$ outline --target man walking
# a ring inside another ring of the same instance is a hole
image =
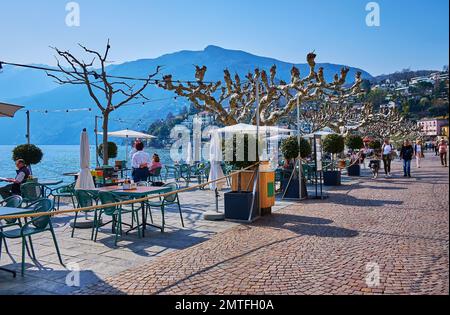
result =
[[[414,149],[409,140],[405,140],[400,152],[400,158],[403,159],[403,163],[404,177],[408,177],[411,178],[411,163],[414,153]]]
[[[382,157],[384,166],[385,174],[386,178],[391,177],[391,164],[393,148],[391,144],[390,143],[390,139],[386,138],[382,147],[383,156]]]

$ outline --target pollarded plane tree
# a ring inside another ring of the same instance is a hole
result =
[[[140,82],[138,86],[130,81],[130,78],[119,78],[108,75],[107,70],[108,56],[111,47],[108,39],[106,50],[102,53],[89,49],[79,43],[79,45],[91,61],[87,62],[68,51],[64,51],[57,48],[53,48],[56,52],[57,65],[61,73],[57,75],[47,72],[47,75],[55,79],[58,84],[64,85],[68,84],[85,86],[91,98],[100,110],[103,117],[102,127],[103,135],[103,148],[108,148],[108,133],[109,117],[112,112],[117,110],[131,101],[137,99],[148,99],[143,93],[149,84],[153,83],[153,78],[159,73],[160,67],[158,66],[154,73],[149,74],[147,78],[138,80]],[[103,158],[104,165],[108,165],[108,152],[104,149]],[[62,60],[64,65],[60,64]]]
[[[256,69],[246,75],[243,81],[237,73],[233,78],[228,70],[224,70],[224,84],[220,81],[215,83],[205,83],[204,78],[207,70],[206,66],[196,66],[195,76],[198,84],[189,83],[183,84],[173,80],[171,75],[165,75],[159,86],[167,90],[175,92],[179,96],[189,99],[196,108],[203,111],[207,111],[215,115],[220,122],[225,125],[233,125],[239,123],[255,123],[258,115],[261,125],[271,126],[276,124],[283,118],[293,113],[297,107],[297,103],[301,105],[311,102],[322,103],[324,107],[331,108],[360,93],[360,86],[362,81],[360,72],[356,73],[355,82],[350,86],[346,86],[346,80],[349,69],[345,67],[341,71],[340,75],[336,74],[332,82],[326,82],[323,68],[316,69],[315,54],[311,53],[306,56],[310,71],[306,77],[301,78],[300,70],[294,66],[291,71],[291,78],[289,83],[276,80],[277,70],[276,65],[270,69],[270,73]],[[324,110],[313,117],[318,123],[322,120],[327,121],[330,110]],[[256,113],[256,92],[259,91],[259,112]],[[282,99],[284,105],[280,105]]]
[[[373,115],[372,119],[360,128],[363,134],[369,135],[377,139],[381,140],[388,138],[399,140],[406,139],[417,139],[422,137],[421,128],[414,122],[409,120],[395,108],[389,109],[381,109]]]

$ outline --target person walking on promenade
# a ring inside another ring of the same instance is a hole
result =
[[[447,167],[447,158],[448,146],[445,140],[443,139],[442,139],[439,144],[439,152],[441,160],[441,162],[442,166]]]
[[[414,149],[409,140],[405,140],[400,152],[400,158],[403,159],[403,163],[404,177],[411,177],[411,163],[414,153]]]
[[[421,160],[425,157],[424,154],[423,150],[424,150],[421,140],[417,140],[415,145],[414,146],[414,155],[416,159],[416,164],[417,168],[421,168]]]
[[[392,159],[393,147],[391,143],[390,145],[390,139],[388,138],[386,138],[382,147],[382,151],[383,153],[382,157],[384,166],[385,176],[387,177],[391,177],[391,163]]]
[[[440,143],[437,139],[434,143],[434,146],[435,156],[439,156],[439,145]]]

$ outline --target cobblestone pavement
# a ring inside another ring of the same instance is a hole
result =
[[[26,255],[26,270],[25,277],[18,276],[14,278],[8,273],[0,271],[0,294],[67,294],[91,284],[99,282],[122,271],[148,263],[171,252],[181,250],[208,240],[216,234],[226,230],[238,224],[229,222],[213,222],[203,220],[203,212],[215,210],[214,193],[208,190],[197,190],[180,194],[185,227],[182,229],[177,207],[170,207],[166,209],[166,227],[165,234],[156,229],[150,228],[146,233],[146,237],[139,239],[135,233],[122,236],[118,243],[118,247],[114,246],[114,238],[111,233],[111,225],[105,226],[99,233],[97,244],[90,240],[91,229],[86,230],[76,229],[74,238],[71,238],[70,220],[74,219],[72,215],[56,217],[52,219],[65,267],[59,263],[50,233],[44,233],[33,236],[33,242],[37,258],[36,262]],[[21,240],[7,240],[9,251],[7,253],[3,245],[0,262],[0,266],[20,272],[21,252]],[[79,270],[79,287],[68,286],[66,279],[72,280],[71,269]],[[155,208],[153,213],[156,224],[162,221]],[[219,210],[223,212],[223,194],[220,195]],[[288,206],[289,202],[281,202],[277,204],[278,209]],[[124,222],[131,222],[130,216],[125,216]],[[70,208],[66,204],[62,208]]]
[[[448,169],[439,167],[437,159],[429,154],[422,169],[413,169],[413,179],[401,178],[399,161],[394,163],[394,178],[373,180],[365,178],[351,185],[345,185],[329,193],[329,199],[322,201],[312,200],[286,208],[251,225],[239,225],[217,235],[205,242],[183,250],[170,253],[151,262],[107,278],[103,281],[77,292],[81,294],[449,294],[449,246]]]

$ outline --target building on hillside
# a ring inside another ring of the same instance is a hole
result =
[[[397,104],[393,101],[390,101],[386,104],[384,104],[380,105],[380,109],[393,109],[397,108]]]
[[[194,123],[194,119],[198,119],[201,124],[202,128],[209,126],[214,124],[216,120],[214,116],[209,113],[209,112],[204,111],[194,115],[189,115],[187,119],[180,124],[185,126],[190,130],[194,129],[193,128]]]
[[[448,120],[444,119],[434,118],[423,118],[425,119],[421,119],[418,123],[418,126],[422,128],[422,132],[424,136],[434,139],[437,137],[444,136],[442,132],[447,132],[448,135]],[[444,128],[447,126],[447,129]]]

